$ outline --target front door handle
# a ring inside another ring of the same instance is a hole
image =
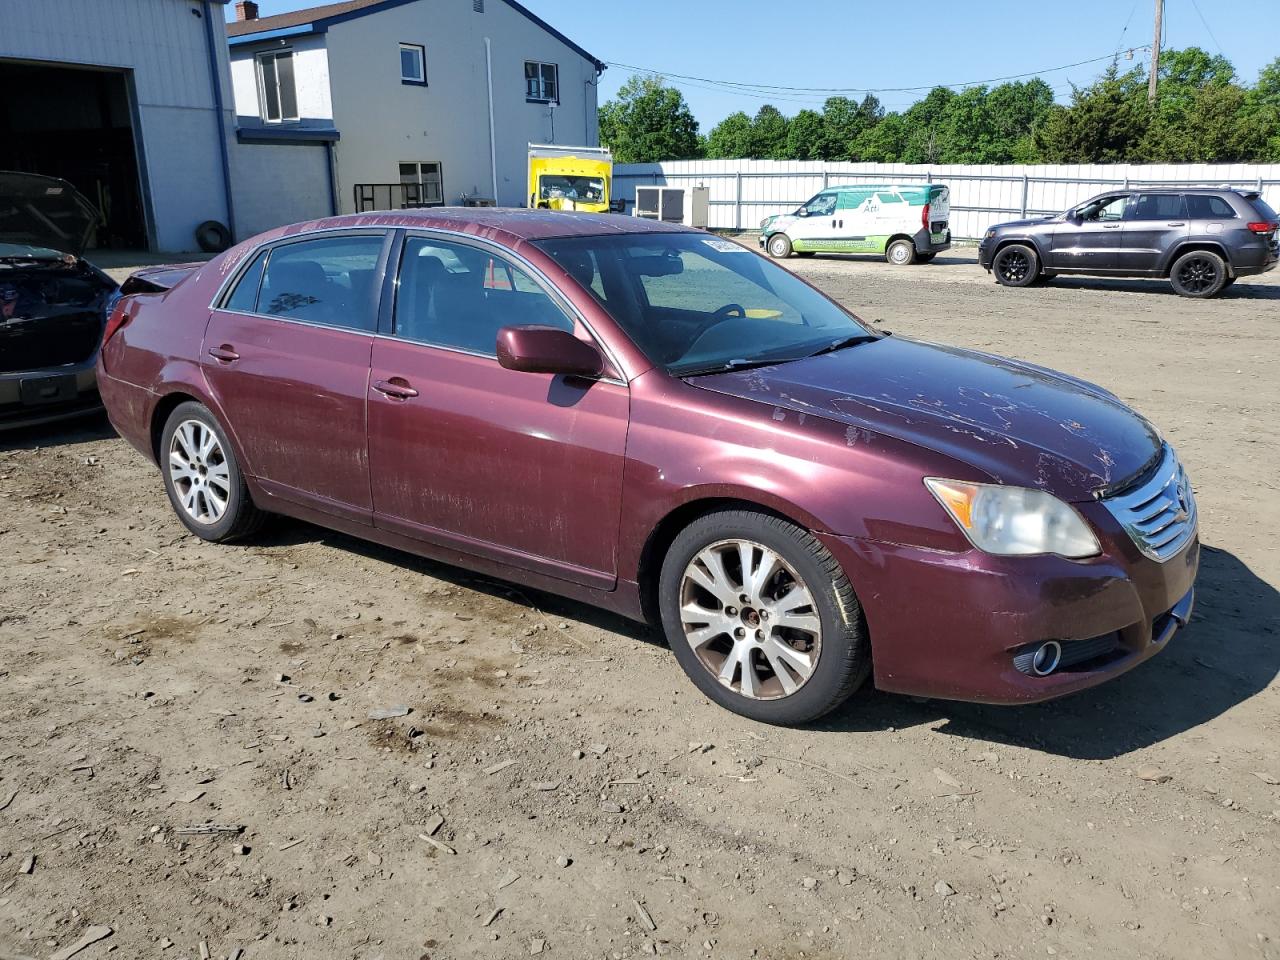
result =
[[[410,386],[403,378],[396,377],[389,380],[379,380],[372,382],[373,389],[392,399],[402,401],[418,396],[418,391]]]
[[[1104,224],[1103,227],[1105,229],[1119,229],[1122,224]]]
[[[1173,227],[1177,227],[1186,226],[1186,222],[1169,222],[1166,226]]]
[[[209,349],[208,354],[215,359],[224,363],[230,363],[239,360],[240,356],[230,344],[224,344]]]

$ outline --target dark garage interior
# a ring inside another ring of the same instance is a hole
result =
[[[33,172],[67,179],[103,213],[104,223],[91,245],[98,248],[145,249],[148,245],[134,136],[129,79],[126,71],[59,66],[0,60],[0,170]]]

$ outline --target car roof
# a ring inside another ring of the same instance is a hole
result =
[[[476,234],[508,243],[559,238],[629,234],[700,232],[685,226],[614,213],[592,213],[514,208],[496,208],[433,207],[392,211],[382,211],[336,216],[294,225],[281,231],[280,236],[321,230],[352,229],[366,227],[397,227],[409,229],[440,229]]]

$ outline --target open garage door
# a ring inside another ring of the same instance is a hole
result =
[[[100,248],[146,249],[148,243],[128,73],[122,71],[0,60],[0,170],[32,172],[66,179],[103,212],[105,222],[90,245]]]

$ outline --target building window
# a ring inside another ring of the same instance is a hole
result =
[[[289,50],[261,53],[257,57],[261,115],[264,120],[270,122],[295,121],[299,119],[294,71],[293,52]]]
[[[556,64],[525,61],[526,98],[527,102],[548,103],[558,103],[558,68]]]
[[[406,207],[443,205],[442,166],[440,162],[401,162],[399,166],[400,183],[404,185],[403,191]]]
[[[420,85],[427,86],[427,80],[425,64],[425,48],[421,45],[401,43],[399,47],[400,55],[400,66],[402,82],[406,84]]]

